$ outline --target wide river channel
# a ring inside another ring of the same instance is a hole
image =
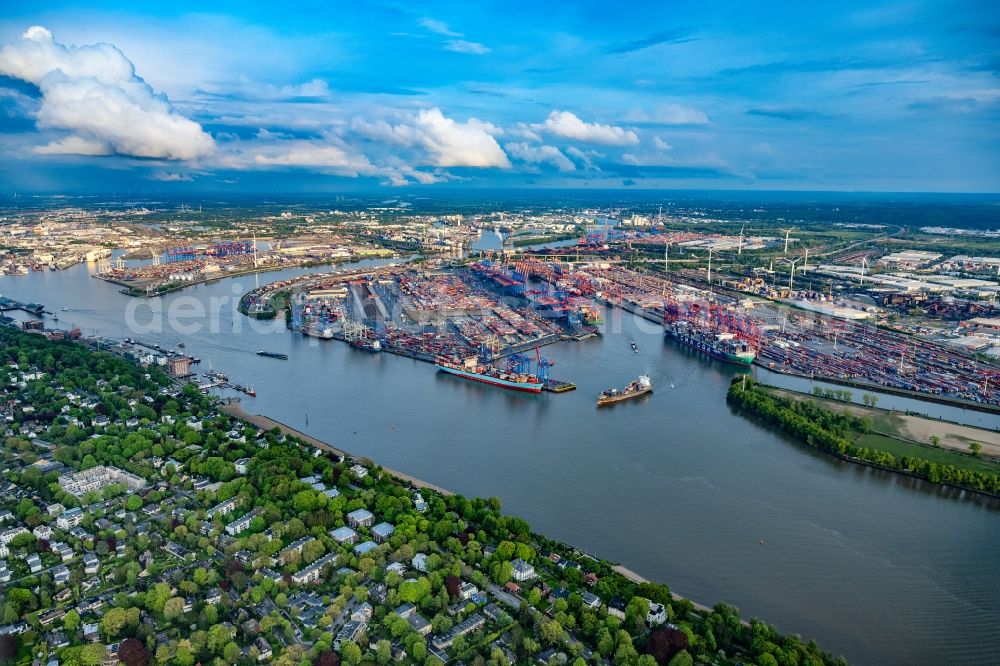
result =
[[[542,354],[554,362],[553,377],[577,383],[578,391],[564,394],[522,395],[436,373],[431,365],[387,354],[369,355],[335,341],[320,341],[248,320],[234,310],[239,296],[254,285],[254,277],[228,278],[148,301],[119,294],[118,288],[88,276],[94,268],[81,264],[67,270],[0,278],[0,293],[19,300],[41,302],[61,318],[55,326],[79,326],[85,334],[136,338],[173,347],[183,338],[187,353],[203,358],[199,373],[212,367],[257,390],[258,398],[243,397],[244,409],[269,416],[344,449],[462,494],[500,497],[505,511],[524,517],[535,530],[621,564],[700,603],[730,602],[747,617],[758,617],[860,664],[1000,664],[1000,503],[830,458],[733,412],[725,402],[726,385],[738,371],[664,341],[658,327],[617,311],[610,313],[602,338],[545,347]],[[644,371],[651,376],[656,391],[644,399],[597,411],[593,397],[604,388],[625,384]],[[261,283],[324,269],[293,269],[259,276]],[[150,306],[179,315],[180,326],[157,323]],[[999,417],[976,413],[967,420],[991,428],[1000,426]],[[960,420],[946,408],[922,404],[922,411]],[[257,349],[288,353],[287,361],[256,356]]]

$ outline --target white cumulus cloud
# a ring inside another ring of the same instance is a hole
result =
[[[20,39],[0,47],[0,73],[38,86],[42,97],[36,120],[39,127],[67,131],[68,135],[36,150],[43,153],[118,154],[149,158],[189,160],[210,154],[214,149],[214,140],[196,123],[175,112],[165,97],[156,93],[147,83],[137,76],[133,65],[119,49],[107,43],[78,47],[59,44],[46,28],[35,26],[28,29]]]
[[[358,118],[352,124],[352,129],[359,134],[370,139],[422,150],[426,155],[425,164],[440,167],[509,167],[510,163],[506,154],[487,129],[494,128],[491,124],[473,118],[463,123],[447,117],[437,108],[421,109],[403,122],[394,125],[384,121],[369,121]]]
[[[575,164],[564,155],[557,147],[549,145],[534,146],[524,142],[515,142],[504,145],[506,150],[512,157],[530,164],[549,164],[564,172],[576,170]]]
[[[606,124],[584,122],[572,112],[553,110],[544,123],[535,127],[540,130],[559,137],[572,140],[609,145],[635,145],[639,143],[637,135],[633,132],[619,127]]]

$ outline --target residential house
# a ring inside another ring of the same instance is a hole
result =
[[[512,578],[518,582],[524,582],[532,579],[536,577],[534,566],[522,559],[518,558],[512,562],[513,569],[512,574]]]
[[[355,642],[367,626],[367,623],[355,620],[349,620],[338,633],[334,642],[334,649],[339,650],[342,643],[347,642]]]
[[[432,630],[432,623],[417,613],[415,613],[405,618],[413,629],[423,636],[427,636]]]
[[[649,601],[649,609],[646,620],[648,625],[651,627],[655,627],[666,623],[668,618],[665,606],[662,604]]]
[[[292,575],[293,582],[297,584],[305,584],[313,582],[319,579],[322,569],[327,565],[335,562],[337,555],[332,553],[324,556]]]
[[[405,619],[407,618],[416,612],[416,606],[411,603],[407,603],[401,605],[396,608],[394,612],[401,617]]]
[[[58,585],[62,585],[68,583],[70,578],[70,572],[67,566],[61,564],[52,569],[51,572],[53,582]]]
[[[21,534],[25,534],[30,533],[24,526],[20,526],[12,528],[0,533],[0,543],[7,545],[16,537]]]
[[[463,582],[459,588],[458,595],[461,600],[469,600],[477,594],[479,590],[475,585],[469,582]]]
[[[100,566],[99,558],[92,552],[88,552],[83,555],[84,573],[90,575],[98,573]]]
[[[234,536],[249,529],[252,521],[256,514],[256,512],[252,511],[237,519],[230,524],[226,525],[225,530],[230,536]]]
[[[272,659],[272,649],[270,645],[264,637],[258,636],[253,643],[258,653],[257,660],[260,661],[266,661]]]
[[[146,481],[139,476],[112,466],[99,465],[92,468],[71,474],[64,474],[58,478],[58,482],[64,491],[79,497],[90,491],[101,491],[104,487],[115,484],[122,484],[130,491],[140,490],[146,486]]]
[[[301,554],[303,547],[308,543],[315,540],[315,537],[307,536],[308,537],[303,537],[293,542],[287,546],[278,553],[278,558],[283,561],[287,560],[289,556],[293,553]]]
[[[29,568],[31,573],[39,573],[43,568],[41,560],[38,554],[34,553],[28,555],[25,561]]]
[[[371,620],[374,610],[372,606],[368,602],[364,602],[355,608],[351,615],[351,619],[363,622],[367,622]]]
[[[444,635],[438,636],[432,638],[432,643],[435,648],[442,650],[449,648],[457,637],[463,636],[479,629],[485,624],[485,617],[479,613],[475,613],[464,621],[454,626]]]
[[[216,517],[220,518],[226,516],[237,508],[237,502],[235,498],[233,498],[220,503],[206,511],[206,516],[208,519],[212,519]]]
[[[330,532],[331,537],[340,544],[346,543],[351,544],[355,543],[359,540],[359,536],[357,532],[349,527],[343,526]]]
[[[56,522],[58,528],[66,530],[76,527],[82,523],[84,517],[84,513],[82,509],[77,507],[64,511],[57,519]]]
[[[418,553],[412,558],[411,563],[412,567],[417,570],[425,573],[428,571],[427,566],[427,558],[426,554],[422,553]]]
[[[374,540],[379,543],[386,541],[393,533],[395,529],[394,526],[386,522],[382,522],[372,528],[371,533]]]
[[[372,541],[367,541],[362,543],[355,546],[353,552],[359,557],[377,548],[379,545]]]
[[[348,524],[354,528],[363,527],[369,527],[374,524],[374,515],[369,511],[365,509],[358,509],[347,514]]]

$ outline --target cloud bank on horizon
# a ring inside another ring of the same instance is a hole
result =
[[[269,20],[262,5],[240,16],[199,14],[183,2],[169,15],[135,13],[125,21],[95,6],[83,21],[72,3],[34,23],[30,11],[0,21],[0,179],[22,189],[59,189],[57,179],[71,178],[74,189],[161,188],[241,189],[267,182],[311,189],[344,189],[400,185],[545,186],[992,191],[1000,189],[1000,90],[997,61],[1000,14],[990,3],[927,2],[819,10],[794,6],[733,7],[733,16],[718,20],[699,6],[639,7],[630,21],[594,6],[562,11],[557,18],[518,2],[494,12],[453,9],[446,15],[382,4],[325,10],[308,20]]]

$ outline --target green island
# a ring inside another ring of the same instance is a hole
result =
[[[440,493],[390,475],[380,467],[321,449],[273,428],[266,431],[224,413],[219,402],[160,372],[75,343],[3,328],[0,343],[3,421],[0,587],[0,659],[4,664],[82,666],[177,666],[273,663],[289,666],[356,664],[700,664],[819,665],[845,662],[757,620],[742,622],[736,609],[722,603],[709,610],[672,595],[667,586],[629,578],[609,563],[532,532],[525,520],[501,513],[499,501]]]
[[[851,461],[911,475],[925,480],[996,496],[1000,495],[1000,463],[980,455],[981,444],[970,440],[968,454],[934,445],[925,445],[900,437],[899,417],[890,413],[838,405],[829,400],[850,400],[850,391],[819,391],[815,399],[764,386],[748,379],[735,378],[728,389],[727,400],[739,409],[777,426],[812,447]],[[865,403],[874,406],[865,395]]]

